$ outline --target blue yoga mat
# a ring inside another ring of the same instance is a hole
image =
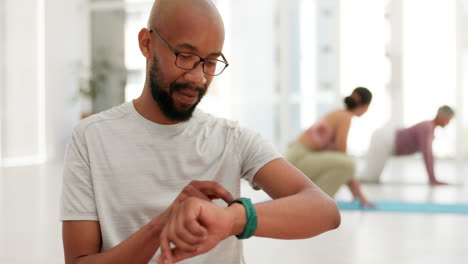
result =
[[[426,213],[441,213],[464,214],[468,214],[468,204],[447,204],[425,203],[419,203],[396,201],[372,201],[376,206],[378,208],[361,208],[358,201],[337,201],[338,206],[340,210],[357,210],[366,211],[385,212]]]

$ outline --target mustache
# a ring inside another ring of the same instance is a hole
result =
[[[190,84],[186,83],[176,83],[174,82],[170,84],[170,94],[171,94],[178,91],[186,89],[192,90],[196,90],[199,94],[200,99],[202,97],[203,97],[206,92],[206,87],[204,86],[197,86],[193,88]]]

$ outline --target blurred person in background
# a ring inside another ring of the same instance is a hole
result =
[[[381,128],[376,130],[373,134],[368,152],[366,156],[365,167],[359,179],[364,182],[375,183],[379,183],[381,175],[385,166],[386,161],[392,156],[401,156],[410,155],[416,153],[422,153],[428,178],[429,185],[446,185],[447,183],[438,180],[435,175],[434,166],[434,158],[432,148],[434,137],[434,129],[439,126],[443,128],[447,126],[455,114],[454,110],[445,104],[439,108],[434,119],[420,122],[408,128],[395,129],[392,124],[388,124]]]
[[[287,160],[301,171],[327,194],[333,197],[342,185],[346,184],[349,188],[354,198],[359,200],[362,206],[375,207],[365,196],[355,175],[356,168],[355,161],[347,153],[347,139],[353,116],[359,117],[366,113],[372,100],[372,94],[367,88],[361,87],[357,87],[351,94],[344,99],[345,109],[340,109],[327,114],[300,135],[297,140],[289,145],[286,156]]]

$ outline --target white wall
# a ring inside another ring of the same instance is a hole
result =
[[[395,58],[394,46],[387,42],[390,36],[385,19],[386,0],[355,0],[351,1],[341,1],[340,8],[340,24],[339,28],[340,50],[339,72],[340,80],[339,106],[343,107],[343,98],[351,94],[356,87],[361,86],[368,88],[374,95],[368,112],[361,117],[355,117],[352,122],[348,138],[348,152],[356,156],[362,156],[366,154],[372,133],[389,121],[392,115],[391,110],[399,110],[390,108],[395,100],[390,100],[390,93],[397,95],[399,90],[395,78],[390,85],[386,86],[392,75],[397,79],[396,71],[390,73],[389,62],[386,56],[385,45],[390,46],[388,53],[392,55],[392,64],[396,63]],[[397,20],[398,15],[394,13],[389,17]]]
[[[6,6],[4,1],[0,1],[0,165],[2,160],[3,150],[3,131],[2,127],[4,118],[4,104],[5,98],[4,96],[5,78],[6,63],[5,56],[5,25],[6,9],[5,11]]]
[[[38,16],[37,11],[38,5],[37,1],[23,0],[7,0],[5,3],[6,10],[5,15],[4,50],[6,67],[5,74],[5,85],[3,88],[4,103],[3,108],[4,114],[3,127],[3,156],[7,159],[13,159],[21,157],[30,157],[39,155],[39,140],[38,135],[39,131],[38,120],[38,67],[38,49],[37,24]],[[24,6],[30,6],[25,10]]]
[[[78,88],[78,74],[76,65],[84,60],[85,52],[83,49],[88,44],[87,39],[87,10],[84,5],[87,0],[47,0],[45,7],[46,18],[45,23],[46,30],[45,43],[45,49],[46,65],[45,69],[46,93],[46,132],[47,156],[49,160],[58,159],[62,159],[66,145],[73,127],[78,120],[80,113],[79,103],[76,99]]]
[[[86,0],[72,0],[68,1],[50,0],[7,0],[3,3],[5,8],[4,25],[5,30],[1,32],[2,52],[5,56],[4,62],[5,68],[3,72],[5,77],[2,83],[2,106],[3,113],[2,126],[2,164],[6,166],[41,162],[45,160],[52,160],[59,159],[63,156],[65,145],[72,128],[79,116],[77,102],[73,100],[78,84],[75,68],[81,55],[82,11],[84,7],[79,5]]]
[[[277,101],[276,85],[278,78],[276,71],[275,37],[275,1],[269,0],[238,0],[230,2],[230,12],[226,32],[226,42],[229,46],[225,53],[230,64],[225,73],[231,81],[230,83],[232,110],[232,118],[240,121],[243,126],[250,127],[261,133],[264,137],[273,142],[275,138],[275,116],[273,112]]]
[[[72,99],[78,88],[77,65],[80,60],[86,62],[88,44],[88,10],[85,4],[87,0],[1,0],[0,5],[0,116],[2,116],[0,127],[0,158],[6,166],[18,162],[39,161],[44,158],[51,160],[62,158],[64,149],[72,128],[79,116],[79,105]],[[235,0],[218,0],[225,21],[227,29],[225,53],[231,65],[223,75],[215,79],[220,81],[219,93],[223,94],[223,111],[228,117],[240,120],[241,124],[257,130],[270,140],[284,147],[280,137],[281,115],[278,107],[284,98],[279,97],[279,84],[285,73],[278,68],[280,57],[281,34],[278,30],[278,4],[286,0]],[[354,85],[345,86],[352,89]]]
[[[430,1],[418,0],[416,1],[403,1],[403,47],[404,51],[403,62],[403,92],[404,126],[410,126],[425,120],[430,120],[435,117],[438,107],[447,104],[458,110],[456,105],[457,99],[457,41],[456,0],[436,0]],[[436,128],[434,144],[434,152],[437,157],[444,157],[453,158],[456,154],[456,122],[453,122],[444,129]],[[424,13],[420,10],[424,4]]]

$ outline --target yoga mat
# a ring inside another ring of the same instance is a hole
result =
[[[372,201],[376,206],[378,208],[361,208],[358,201],[337,201],[338,206],[340,210],[358,210],[372,212],[392,212],[415,213],[440,213],[463,214],[468,214],[468,204],[447,204],[425,203],[419,203],[396,201]]]

